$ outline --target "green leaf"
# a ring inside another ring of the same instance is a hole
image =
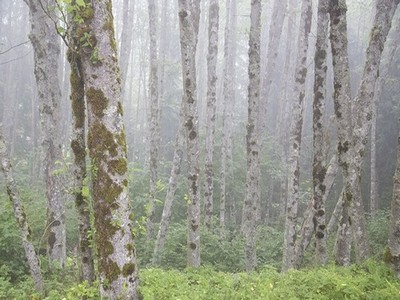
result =
[[[86,7],[86,4],[84,0],[76,0],[76,4],[81,7]]]

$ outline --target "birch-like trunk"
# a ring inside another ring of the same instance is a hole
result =
[[[160,224],[158,232],[152,259],[152,265],[159,265],[161,262],[161,254],[163,251],[169,226],[171,216],[171,212],[172,207],[175,197],[177,187],[178,179],[181,169],[181,164],[183,157],[184,136],[183,117],[183,113],[181,113],[180,122],[177,134],[176,134],[174,154],[170,176],[168,186],[168,190],[166,196]]]
[[[123,96],[128,96],[128,89],[126,88],[128,69],[132,47],[132,30],[134,15],[135,0],[123,0],[123,9],[122,24],[122,28],[120,42],[120,49],[119,58],[121,71]]]
[[[334,83],[334,106],[337,124],[337,134],[338,144],[337,148],[339,164],[342,170],[344,178],[347,178],[349,173],[349,167],[351,140],[351,106],[350,79],[348,55],[347,25],[346,18],[346,14],[347,8],[345,0],[331,1],[329,12],[330,14],[330,39],[332,52]],[[344,198],[341,217],[339,223],[338,234],[336,244],[336,263],[340,265],[346,265],[350,264],[351,235],[350,228],[350,202]]]
[[[149,151],[150,155],[149,162],[150,182],[149,187],[149,201],[146,208],[147,212],[146,228],[147,240],[149,240],[153,237],[154,231],[154,225],[155,203],[157,195],[157,192],[159,149],[159,85],[158,47],[157,39],[158,37],[157,31],[158,17],[157,8],[155,0],[148,0],[149,25],[150,43],[150,61],[149,84],[149,99],[150,107],[149,114],[150,112],[149,121]]]
[[[220,227],[223,232],[226,224],[226,210],[229,209],[229,218],[232,223],[236,221],[235,201],[234,196],[227,185],[232,185],[233,181],[233,122],[235,102],[235,86],[236,74],[235,70],[236,54],[237,18],[237,0],[229,0],[226,4],[226,18],[224,42],[224,60],[223,83],[223,105],[222,128],[221,161],[220,190],[220,202],[219,215]]]
[[[317,34],[315,56],[314,94],[313,105],[313,214],[313,222],[316,241],[316,247],[315,251],[317,264],[325,265],[327,260],[326,245],[326,228],[325,205],[323,199],[326,192],[326,186],[324,183],[327,170],[326,162],[324,160],[325,155],[324,150],[324,123],[325,101],[326,89],[327,67],[328,37],[329,25],[328,8],[329,2],[326,0],[319,0],[318,5],[318,15]]]
[[[316,225],[314,221],[315,210],[314,205],[314,196],[310,201],[307,208],[306,212],[304,214],[304,218],[303,223],[301,227],[299,237],[296,243],[296,250],[295,267],[299,268],[301,264],[306,250],[310,243],[313,233],[315,233],[315,229]],[[323,181],[321,185],[325,186],[325,192],[323,193],[321,201],[325,204],[328,194],[332,187],[335,180],[338,168],[337,157],[335,154],[331,159],[328,167]]]
[[[6,186],[8,195],[13,207],[15,219],[19,227],[19,231],[31,275],[37,292],[42,294],[43,290],[43,280],[40,269],[39,260],[35,252],[34,246],[31,240],[31,231],[29,227],[23,205],[18,193],[16,184],[13,176],[11,163],[7,153],[7,149],[2,132],[2,128],[0,125],[0,158],[1,168],[4,174],[6,181]]]
[[[389,232],[388,239],[388,247],[385,253],[385,261],[389,263],[394,269],[398,277],[400,277],[400,213],[400,132],[398,137],[397,154],[397,165],[394,177],[393,193],[391,207],[391,211]]]
[[[187,214],[188,218],[188,235],[187,239],[188,253],[188,266],[195,267],[200,266],[200,194],[199,177],[200,173],[199,164],[199,131],[197,105],[196,66],[196,55],[197,39],[199,28],[200,7],[198,1],[194,0],[187,1],[183,0],[178,0],[179,10],[180,39],[182,64],[184,108],[184,122],[186,138],[188,169],[188,210]]]
[[[62,153],[61,126],[60,128],[61,113],[60,109],[61,93],[59,83],[59,74],[58,70],[60,55],[60,40],[55,28],[52,18],[56,19],[55,12],[48,7],[43,6],[39,0],[24,0],[30,9],[31,32],[29,36],[31,42],[34,50],[34,69],[39,99],[42,135],[42,147],[44,155],[44,174],[46,186],[47,208],[47,222],[46,226],[47,240],[47,251],[51,262],[56,262],[60,267],[64,266],[66,258],[66,239],[64,205],[64,190],[61,177],[56,171],[59,167],[56,163],[63,160]],[[46,13],[43,9],[47,9]]]
[[[260,197],[260,159],[259,155],[260,149],[259,123],[260,103],[260,46],[261,24],[261,4],[260,0],[251,0],[249,48],[249,62],[248,73],[249,77],[248,96],[248,117],[246,143],[247,145],[247,165],[246,188],[246,194],[244,202],[244,210],[242,223],[245,242],[245,265],[246,271],[254,271],[257,265],[256,248],[256,229],[257,207]]]
[[[133,237],[133,219],[128,192],[128,170],[126,141],[124,128],[120,71],[118,64],[116,44],[114,32],[111,0],[91,1],[90,7],[92,14],[86,14],[81,11],[77,12],[84,22],[75,24],[81,31],[77,30],[77,41],[81,42],[77,48],[82,64],[82,74],[84,80],[88,114],[88,146],[93,172],[92,180],[97,253],[98,257],[98,272],[101,297],[109,299],[138,299],[137,288],[138,283],[135,247]]]
[[[298,43],[298,53],[296,62],[295,79],[295,84],[293,98],[291,122],[288,164],[288,189],[286,209],[286,215],[284,239],[283,260],[282,270],[286,271],[294,267],[295,261],[296,228],[298,208],[298,195],[300,172],[299,164],[303,122],[303,110],[305,94],[305,84],[307,72],[307,61],[308,37],[311,29],[312,15],[312,4],[310,0],[302,1],[300,24],[300,31]]]
[[[206,130],[205,151],[206,149],[205,160],[205,185],[204,198],[205,210],[204,223],[209,229],[211,226],[214,204],[213,201],[213,181],[214,149],[215,131],[217,84],[217,75],[216,71],[218,51],[218,41],[219,19],[219,5],[218,0],[210,0],[209,6],[208,41],[207,69],[208,83],[207,89]]]
[[[270,102],[268,101],[273,79],[274,70],[277,62],[278,52],[279,49],[283,26],[287,9],[288,0],[275,0],[274,2],[270,25],[269,30],[269,35],[268,46],[266,54],[261,57],[261,65],[265,66],[262,70],[261,99],[260,125],[261,134],[263,131],[267,126],[267,110],[269,106]],[[262,63],[264,56],[266,60],[266,63]]]
[[[371,216],[374,216],[376,211],[379,206],[377,202],[378,194],[377,192],[378,188],[376,164],[376,126],[377,118],[376,114],[377,104],[382,96],[382,90],[385,83],[388,77],[389,69],[393,61],[394,55],[396,51],[398,42],[400,39],[400,10],[397,10],[394,17],[392,24],[392,28],[389,34],[389,38],[384,50],[382,59],[379,70],[379,77],[376,83],[374,95],[374,99],[373,108],[371,134],[371,179],[370,196],[370,210]]]

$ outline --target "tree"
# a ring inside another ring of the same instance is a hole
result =
[[[347,7],[345,1],[332,1],[329,9],[330,17],[330,38],[332,54],[334,81],[334,103],[336,120],[337,124],[338,154],[339,165],[341,166],[344,178],[348,176],[348,169],[350,157],[349,149],[351,141],[351,123],[350,80],[348,53],[347,29],[346,14]],[[342,212],[340,219],[337,239],[336,244],[336,262],[340,265],[346,265],[350,264],[351,235],[349,217],[350,219],[350,209],[348,201],[343,201]]]
[[[315,60],[314,98],[313,103],[313,207],[314,213],[313,220],[316,243],[316,259],[319,264],[323,265],[327,262],[326,245],[326,231],[325,202],[322,200],[326,192],[326,185],[324,185],[324,181],[327,171],[326,161],[324,163],[324,129],[323,122],[325,103],[327,67],[326,59],[327,57],[329,20],[328,13],[328,8],[329,2],[325,0],[318,1],[318,18]]]
[[[91,285],[95,279],[94,261],[92,248],[93,244],[92,235],[92,227],[90,215],[93,208],[89,205],[89,178],[87,172],[87,168],[86,159],[87,155],[86,150],[86,115],[85,92],[84,79],[82,76],[82,63],[80,57],[74,54],[73,49],[79,46],[79,42],[74,35],[77,27],[73,23],[70,30],[70,48],[67,55],[71,67],[70,76],[70,98],[72,110],[71,148],[74,155],[73,173],[74,177],[74,189],[75,205],[78,215],[79,248],[81,263],[81,272],[82,280],[86,280]]]
[[[400,227],[400,167],[400,132],[398,137],[397,154],[397,165],[395,173],[393,180],[394,183],[393,188],[393,193],[391,207],[390,225],[389,229],[388,242],[388,247],[385,253],[385,261],[392,265],[398,277],[400,277],[400,241],[399,237]]]
[[[155,203],[157,191],[159,150],[159,72],[158,63],[157,22],[157,11],[156,2],[153,0],[148,0],[149,25],[150,43],[150,60],[149,83],[149,99],[150,105],[149,128],[149,150],[150,154],[149,165],[150,178],[149,193],[149,201],[147,209],[148,211],[146,226],[148,239],[152,239],[154,228]]]
[[[292,113],[292,119],[290,127],[290,136],[288,164],[289,169],[288,178],[288,188],[284,239],[283,268],[284,271],[294,267],[296,235],[296,228],[298,208],[298,193],[300,173],[299,163],[303,123],[303,109],[305,94],[305,84],[307,72],[307,62],[308,36],[311,30],[312,12],[312,8],[311,1],[302,1],[302,5],[300,21],[300,33],[298,41],[298,53],[296,62],[295,79],[295,88],[293,96]]]
[[[197,105],[196,66],[195,58],[197,45],[197,39],[199,28],[199,22],[200,12],[199,1],[193,0],[188,1],[182,0],[178,0],[179,10],[180,40],[181,48],[182,70],[183,89],[184,123],[185,128],[188,168],[188,185],[189,189],[188,196],[188,209],[187,213],[188,219],[188,238],[187,242],[188,250],[188,266],[198,267],[200,264],[200,200],[199,177],[200,173],[199,164],[199,131]]]
[[[362,79],[355,98],[352,111],[355,116],[350,120],[350,113],[348,123],[351,127],[345,129],[352,128],[353,133],[348,144],[338,144],[338,151],[349,154],[347,164],[342,164],[345,176],[345,192],[343,198],[343,208],[342,213],[346,218],[350,217],[351,221],[355,252],[357,261],[362,261],[368,258],[369,254],[369,247],[363,207],[363,203],[361,197],[361,170],[367,142],[367,138],[370,130],[373,111],[374,90],[378,74],[379,65],[387,36],[389,32],[394,14],[399,1],[381,0],[376,3],[376,12],[370,36],[369,44],[366,53],[366,59]],[[342,247],[338,247],[338,249],[351,247],[343,243]],[[335,84],[335,94],[340,87]],[[336,107],[342,103],[335,103]],[[341,241],[348,241],[348,239],[341,239]],[[334,6],[338,3],[330,3]],[[349,209],[350,215],[348,215],[347,209]],[[343,8],[343,3],[339,5]],[[345,221],[341,221],[342,226]]]
[[[27,216],[26,216],[23,205],[18,193],[15,181],[13,176],[11,163],[7,153],[7,149],[2,132],[2,126],[0,126],[0,164],[6,180],[6,186],[8,195],[13,207],[15,218],[19,227],[20,235],[32,278],[34,282],[36,291],[39,293],[43,293],[43,280],[40,269],[39,260],[35,252],[34,246],[31,239],[31,230],[28,224]]]
[[[133,215],[131,211],[128,193],[128,175],[127,150],[123,118],[121,83],[114,32],[112,9],[112,2],[108,0],[85,2],[81,5],[76,2],[75,15],[71,18],[77,29],[74,33],[79,44],[73,54],[78,56],[81,62],[87,104],[88,126],[88,148],[92,166],[92,184],[96,235],[95,242],[97,248],[99,281],[101,297],[112,299],[138,299],[137,290],[138,283],[135,247],[133,237]]]
[[[46,186],[47,208],[47,223],[46,227],[47,235],[47,251],[51,262],[56,262],[63,268],[66,258],[66,240],[64,206],[64,190],[61,176],[56,172],[59,166],[56,164],[62,161],[62,145],[60,125],[60,107],[61,93],[59,85],[58,67],[60,56],[60,40],[57,34],[53,20],[55,20],[55,12],[42,4],[39,0],[24,0],[28,6],[30,12],[31,30],[29,37],[34,50],[34,61],[35,65],[34,70],[39,98],[42,129],[42,147],[44,155],[44,174]]]
[[[249,48],[249,59],[248,74],[249,78],[248,95],[248,115],[246,140],[247,150],[247,165],[246,188],[246,194],[244,202],[244,211],[242,223],[245,240],[245,267],[247,271],[252,271],[257,267],[256,248],[256,236],[255,238],[256,228],[257,206],[260,199],[260,159],[259,155],[260,147],[259,127],[260,99],[260,51],[261,11],[262,8],[260,0],[251,0]]]
[[[222,125],[221,161],[220,188],[220,205],[219,212],[220,228],[223,230],[226,224],[226,209],[229,208],[229,217],[234,225],[236,216],[234,193],[231,192],[229,186],[232,186],[233,182],[233,123],[235,102],[236,97],[235,92],[236,72],[235,63],[236,65],[237,21],[237,0],[230,0],[226,5],[225,39],[224,40],[224,60],[223,83],[223,102]]]
[[[177,187],[178,179],[181,169],[181,164],[183,157],[184,132],[183,121],[183,114],[181,113],[179,126],[178,131],[176,134],[174,154],[170,176],[169,180],[167,193],[165,199],[164,206],[161,218],[159,229],[156,240],[153,254],[152,263],[156,265],[160,264],[161,255],[163,251],[172,211],[171,211],[174,200]]]
[[[209,229],[211,226],[213,211],[213,164],[214,166],[213,157],[214,151],[215,129],[217,85],[217,76],[216,71],[218,51],[218,40],[219,18],[219,7],[218,0],[210,0],[209,7],[209,14],[208,35],[209,39],[208,44],[207,67],[208,80],[207,93],[207,111],[206,134],[206,139],[205,143],[206,147],[205,170],[206,175],[205,182],[205,190],[204,194],[205,198],[205,218],[204,223]]]

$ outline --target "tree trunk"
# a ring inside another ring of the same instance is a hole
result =
[[[40,0],[25,0],[30,9],[31,31],[29,37],[31,41],[34,51],[35,74],[39,97],[41,121],[43,134],[42,146],[44,154],[44,171],[46,186],[47,208],[47,250],[51,262],[56,262],[60,267],[64,266],[66,258],[66,239],[64,205],[64,195],[61,176],[55,172],[58,168],[57,162],[63,161],[62,152],[62,148],[61,131],[59,121],[61,117],[60,107],[61,95],[59,84],[58,68],[60,53],[60,41],[56,31],[53,20],[49,17],[56,18],[54,11],[45,6],[46,12],[44,11]]]
[[[244,204],[244,210],[242,223],[243,225],[243,232],[245,240],[245,267],[247,271],[254,271],[257,265],[256,250],[256,227],[257,207],[260,200],[260,160],[259,156],[260,146],[259,128],[260,98],[260,46],[261,16],[261,4],[260,0],[251,0],[249,48],[249,62],[248,73],[249,77],[248,96],[248,117],[246,143],[247,143],[247,165],[246,188],[246,194]]]
[[[394,181],[393,190],[393,196],[391,206],[391,212],[389,232],[388,239],[388,247],[385,253],[384,259],[393,267],[398,277],[400,277],[400,213],[400,132],[398,137],[397,154],[397,165],[393,181]]]
[[[82,73],[84,81],[88,113],[88,146],[93,172],[92,180],[97,253],[98,257],[98,268],[101,297],[112,299],[138,299],[137,290],[138,281],[135,249],[132,232],[133,226],[133,220],[128,193],[128,175],[127,152],[123,116],[121,85],[113,25],[112,4],[110,0],[95,1],[78,11],[79,17],[73,20],[82,18],[83,22],[74,25],[78,27],[76,40],[80,42],[78,49],[82,65]],[[86,13],[88,8],[91,14]]]
[[[317,34],[315,56],[315,70],[314,89],[313,112],[313,205],[314,213],[313,220],[316,243],[316,247],[315,251],[317,263],[321,265],[325,265],[327,260],[326,247],[326,228],[325,205],[323,199],[326,192],[326,186],[324,183],[327,170],[326,162],[324,160],[324,120],[326,86],[327,68],[326,57],[327,59],[329,19],[328,14],[328,8],[329,2],[326,0],[320,0],[318,3],[318,17]]]
[[[71,66],[70,80],[71,92],[70,97],[72,109],[72,121],[71,144],[71,148],[74,154],[73,174],[75,183],[74,188],[75,205],[77,210],[78,216],[79,249],[81,261],[81,272],[82,280],[86,280],[91,285],[95,279],[94,264],[92,248],[93,244],[91,236],[92,228],[90,218],[90,214],[93,209],[89,204],[88,197],[89,196],[88,177],[86,171],[86,130],[85,126],[86,112],[84,84],[83,78],[81,77],[82,69],[80,58],[74,54],[72,50],[68,50],[68,54],[69,62]],[[77,41],[72,41],[71,45],[75,45]]]
[[[337,145],[339,165],[341,166],[344,178],[347,178],[349,173],[349,167],[351,140],[351,107],[350,80],[348,54],[347,28],[346,15],[347,8],[345,0],[341,0],[331,2],[329,11],[330,15],[330,38],[332,53],[334,81],[334,105],[337,124],[338,147]],[[336,263],[340,265],[347,265],[350,263],[351,235],[349,227],[350,225],[350,200],[345,197],[343,203],[336,244]]]
[[[216,100],[217,76],[216,71],[218,51],[218,40],[219,18],[219,7],[218,0],[210,0],[209,7],[209,14],[208,35],[209,39],[207,61],[208,82],[207,93],[207,107],[206,138],[205,145],[206,149],[205,166],[205,174],[206,172],[204,199],[205,207],[205,216],[204,223],[209,229],[211,226],[213,211],[213,168],[214,162],[213,158],[214,150],[215,130],[216,108]]]
[[[199,2],[194,0],[188,1],[178,0],[179,8],[180,40],[181,48],[184,107],[184,124],[185,128],[188,166],[188,184],[189,188],[188,197],[188,237],[187,241],[188,251],[188,266],[195,267],[200,266],[200,205],[199,174],[200,176],[199,161],[199,131],[197,105],[196,66],[196,55],[197,39],[199,28],[199,21],[200,13]]]
[[[378,74],[381,57],[385,42],[391,26],[391,22],[398,4],[398,2],[391,0],[379,0],[376,5],[376,13],[366,54],[366,60],[362,79],[356,96],[354,100],[354,105],[355,119],[352,125],[353,130],[353,134],[349,149],[351,158],[349,161],[347,176],[345,176],[345,189],[344,206],[351,208],[351,220],[356,259],[359,262],[368,258],[369,254],[369,246],[362,200],[361,197],[361,170],[366,147],[368,134],[370,129],[373,111],[374,90]]]
[[[266,57],[266,63],[261,62],[262,66],[265,65],[262,71],[261,98],[260,126],[261,134],[267,127],[267,110],[269,106],[269,97],[270,91],[272,84],[274,71],[277,61],[278,54],[284,21],[287,8],[287,4],[288,0],[275,0],[274,2],[270,25],[269,30],[269,34],[268,47],[266,55],[261,57],[261,61]]]
[[[311,30],[312,12],[312,5],[310,0],[304,0],[302,4],[300,24],[300,33],[297,47],[298,51],[295,74],[295,90],[293,95],[292,118],[290,133],[289,153],[288,162],[288,189],[284,240],[283,263],[282,271],[286,271],[294,267],[296,235],[296,229],[298,206],[298,193],[300,173],[299,164],[303,122],[303,109],[305,94],[305,84],[307,72],[307,62],[308,36]]]
[[[158,16],[155,0],[148,0],[149,25],[150,39],[150,61],[149,84],[149,99],[150,105],[149,130],[149,150],[150,154],[149,163],[150,180],[149,191],[149,202],[147,205],[147,213],[146,228],[147,240],[149,240],[153,237],[154,225],[155,203],[157,195],[158,167],[159,153],[159,85],[158,87],[159,81],[158,56],[157,52],[158,50],[157,40],[158,36],[157,32]]]
[[[161,255],[164,249],[165,242],[170,220],[172,206],[175,198],[176,188],[177,190],[178,177],[180,173],[183,156],[184,133],[183,120],[183,113],[181,113],[179,126],[175,141],[175,147],[174,154],[170,176],[168,186],[168,190],[166,196],[159,229],[156,240],[153,254],[152,263],[157,266],[161,263]]]
[[[296,252],[295,267],[299,268],[301,264],[306,250],[311,240],[313,232],[315,234],[315,229],[314,216],[316,212],[314,205],[314,197],[311,198],[306,211],[304,215],[304,219],[300,231],[300,235],[297,241],[296,246]],[[321,201],[325,203],[328,195],[333,185],[338,169],[337,157],[335,154],[331,159],[324,178],[322,185],[325,186],[325,192],[323,193]]]
[[[376,125],[377,120],[376,111],[378,102],[382,96],[382,90],[386,80],[387,80],[388,76],[389,69],[393,61],[394,56],[396,51],[398,42],[400,39],[400,10],[397,10],[392,23],[392,28],[390,31],[389,39],[382,55],[384,56],[381,62],[379,70],[379,77],[376,83],[375,87],[373,108],[371,134],[371,179],[370,202],[370,210],[371,216],[374,216],[376,211],[379,207],[377,202],[378,194],[377,196],[378,187],[376,165]]]
[[[226,210],[229,209],[229,219],[234,224],[236,219],[235,202],[234,195],[230,190],[229,186],[233,185],[233,122],[235,102],[235,92],[236,70],[235,65],[236,59],[237,5],[236,0],[231,0],[226,5],[226,18],[224,44],[224,60],[223,83],[223,105],[222,128],[221,161],[220,190],[220,200],[219,217],[221,232],[223,232],[226,225]]]
[[[14,180],[12,172],[12,167],[7,152],[6,144],[5,143],[2,132],[2,128],[0,125],[0,158],[1,168],[4,174],[6,181],[7,192],[13,207],[15,218],[19,227],[20,235],[28,264],[33,281],[35,285],[35,288],[38,293],[43,293],[43,280],[40,269],[39,260],[36,254],[31,238],[31,232],[26,216],[22,202],[19,197],[15,181]]]

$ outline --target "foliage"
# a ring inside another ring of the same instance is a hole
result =
[[[141,282],[140,291],[144,300],[151,299],[270,299],[397,299],[400,295],[400,284],[387,267],[375,262],[369,261],[362,265],[355,265],[349,268],[337,267],[332,265],[326,268],[321,268],[298,271],[291,271],[285,274],[281,274],[270,268],[266,268],[257,273],[248,274],[244,273],[235,274],[219,272],[210,268],[188,269],[182,272],[175,270],[166,271],[157,269],[145,269],[140,272]]]

